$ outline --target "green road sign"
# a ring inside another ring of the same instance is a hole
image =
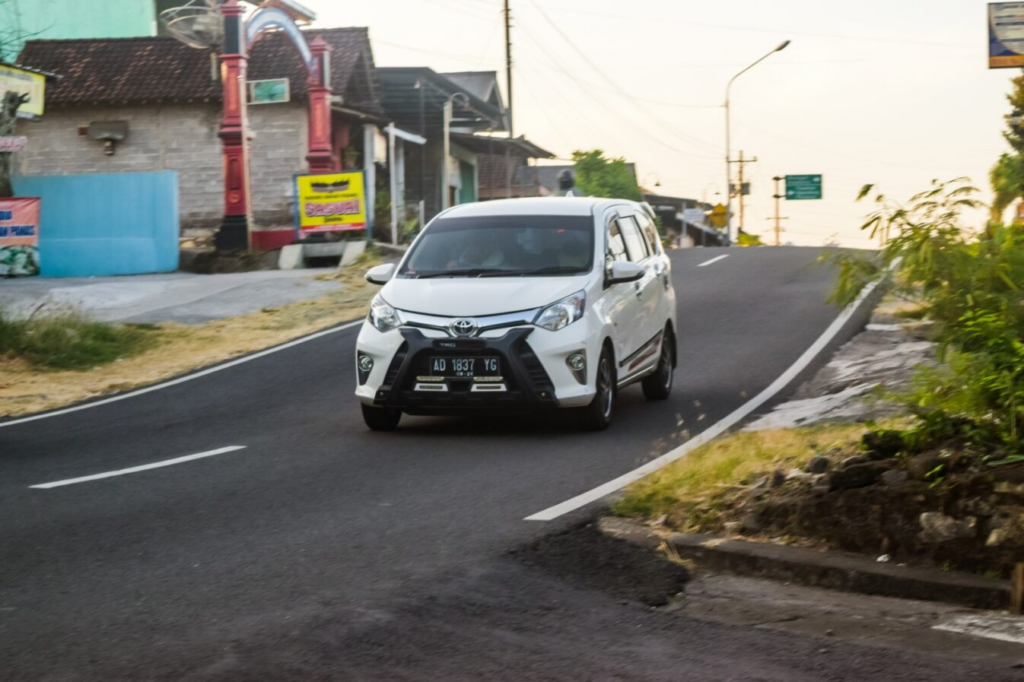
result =
[[[822,175],[789,175],[785,176],[786,188],[785,198],[788,200],[815,200],[822,199]]]

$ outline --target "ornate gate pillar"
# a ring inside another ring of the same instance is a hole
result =
[[[309,46],[316,67],[309,72],[308,87],[309,104],[308,149],[307,159],[311,173],[329,172],[339,170],[338,160],[333,153],[332,144],[331,97],[332,91],[329,86],[330,78],[329,46],[322,38],[316,37]]]
[[[249,234],[251,213],[247,118],[246,111],[247,59],[242,17],[243,10],[236,0],[228,0],[220,6],[224,24],[224,50],[221,56],[221,78],[223,86],[223,116],[218,135],[222,141],[224,172],[224,218],[214,241],[218,251],[240,251],[249,249]]]

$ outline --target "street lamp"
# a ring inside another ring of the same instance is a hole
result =
[[[791,40],[785,40],[770,52],[766,54],[739,72],[730,79],[727,85],[724,107],[725,111],[726,135],[726,194],[727,198],[726,231],[726,244],[731,240],[731,222],[732,214],[731,210],[732,200],[731,169],[731,133],[730,110],[730,90],[733,82],[745,73],[775,53],[783,50],[790,44]]]
[[[641,184],[645,186],[647,185],[647,181],[649,177],[654,176],[655,178],[655,182],[654,187],[659,188],[661,187],[660,177],[657,173],[652,171],[645,174],[643,181]]]
[[[466,107],[469,103],[469,98],[465,93],[457,92],[449,96],[445,102],[443,110],[443,153],[442,176],[442,187],[441,210],[449,208],[450,176],[450,129],[453,112],[453,101],[459,100],[462,107]]]

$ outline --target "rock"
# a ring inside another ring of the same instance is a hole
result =
[[[821,483],[817,483],[811,486],[811,495],[820,497],[825,495],[830,492],[831,488],[828,484]]]
[[[779,487],[786,482],[787,478],[786,474],[780,469],[775,469],[771,476],[770,483],[770,487],[774,489]]]
[[[785,481],[796,480],[801,481],[806,480],[810,480],[815,477],[811,474],[795,468],[788,471],[785,476]]]
[[[839,466],[840,469],[844,469],[849,467],[867,463],[871,461],[871,458],[867,455],[855,455],[842,460]]]
[[[728,522],[724,522],[723,525],[724,530],[729,534],[735,534],[740,532],[742,528],[741,522],[735,521]]]
[[[985,543],[986,547],[996,547],[1002,545],[1007,541],[1009,535],[1006,528],[996,528],[990,531]]]
[[[756,533],[763,529],[763,525],[756,515],[752,514],[746,514],[741,519],[739,523],[742,530],[748,533]]]
[[[871,459],[875,460],[886,459],[894,457],[904,449],[905,445],[902,432],[894,430],[879,430],[864,434],[862,438],[862,443],[867,451],[870,453]]]
[[[897,485],[906,481],[909,479],[909,473],[904,470],[893,469],[885,471],[881,475],[881,480],[884,485],[891,486]]]
[[[648,521],[647,524],[649,527],[653,527],[664,526],[667,520],[667,514],[663,514]]]
[[[751,484],[747,491],[747,496],[751,499],[756,499],[761,497],[768,491],[769,479],[768,475],[756,480],[753,484]]]
[[[914,457],[908,460],[906,468],[911,478],[915,480],[925,480],[926,475],[943,463],[940,457],[933,454],[925,453]]]
[[[827,458],[822,456],[815,456],[804,466],[804,471],[810,474],[820,474],[825,473],[828,469],[831,461]]]
[[[921,527],[919,538],[922,542],[929,544],[939,544],[959,539],[964,539],[974,537],[977,530],[977,519],[973,517],[968,517],[962,520],[957,519],[938,512],[925,512],[920,515],[918,520]]]
[[[976,516],[989,517],[995,513],[996,507],[998,501],[990,496],[987,498],[975,498],[967,500],[963,505],[963,511],[968,514]]]
[[[828,476],[830,490],[846,490],[865,487],[874,483],[886,469],[878,464],[865,463],[858,464],[833,471]]]

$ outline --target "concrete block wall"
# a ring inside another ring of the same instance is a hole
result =
[[[223,188],[221,144],[217,134],[221,112],[219,103],[197,103],[193,104],[114,107],[49,108],[40,122],[19,122],[18,133],[29,137],[28,149],[18,155],[19,172],[24,175],[63,175],[178,171],[181,226],[183,231],[207,231],[219,226],[223,213]],[[306,109],[303,103],[251,106],[248,113],[255,136],[250,145],[254,219],[258,227],[290,227],[293,223],[293,174],[306,169],[307,120]],[[106,156],[103,143],[78,133],[92,122],[122,120],[129,122],[128,138],[117,145],[115,155]]]

